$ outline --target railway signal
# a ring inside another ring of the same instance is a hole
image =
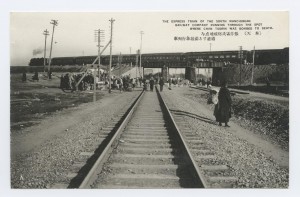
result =
[[[49,57],[48,72],[48,78],[51,79],[51,73],[50,69],[51,61],[52,49],[53,41],[55,26],[59,25],[58,24],[58,20],[51,20],[50,24],[54,25],[53,26],[52,36],[51,41],[50,53]]]

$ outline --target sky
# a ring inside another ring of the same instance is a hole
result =
[[[279,12],[10,12],[10,66],[27,65],[31,58],[36,57],[43,57],[44,44],[45,40],[43,31],[47,29],[50,34],[47,38],[47,53],[46,57],[49,57],[50,44],[53,26],[49,23],[53,19],[58,20],[58,24],[55,28],[53,43],[52,57],[78,56],[87,55],[97,55],[97,50],[94,31],[99,28],[104,30],[104,39],[101,45],[105,46],[110,39],[110,19],[114,18],[113,29],[113,54],[126,54],[135,53],[140,48],[141,42],[141,36],[140,32],[143,31],[142,40],[142,53],[188,52],[197,51],[203,51],[238,50],[240,45],[246,50],[252,50],[255,44],[256,49],[262,49],[283,48],[289,46],[289,29],[288,12]],[[239,36],[216,36],[214,41],[182,41],[174,40],[175,37],[200,37],[202,32],[224,32],[221,30],[204,30],[205,26],[200,30],[190,30],[193,24],[207,25],[206,27],[216,28],[215,24],[219,25],[223,25],[227,28],[226,32],[238,32]],[[252,28],[251,35],[245,35],[246,30],[229,30],[229,24],[242,24],[244,28],[247,23],[241,22],[229,22],[229,20],[248,20]],[[272,30],[260,30],[261,35],[255,35],[254,27],[254,23],[261,24],[259,28],[266,27],[272,27]],[[109,54],[109,47],[102,54]],[[213,22],[208,22],[208,20],[213,20]],[[182,26],[187,24],[191,26]]]

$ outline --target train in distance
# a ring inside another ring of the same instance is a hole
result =
[[[206,62],[224,62],[226,66],[226,64],[240,64],[241,62],[244,64],[251,64],[253,60],[253,50],[250,51],[246,50],[237,50],[233,51],[215,51],[197,52],[175,53],[154,53],[142,54],[142,58],[143,64],[148,63],[152,64],[159,63],[166,63],[170,64],[175,63],[179,65],[186,65],[201,61]],[[255,50],[255,65],[267,65],[274,64],[278,65],[283,64],[289,64],[289,47],[281,49],[277,49]],[[51,61],[51,65],[63,66],[68,65],[81,65],[92,64],[97,56],[79,56],[77,57],[54,57]],[[117,55],[113,55],[112,60],[113,66],[121,62],[124,64],[128,64],[132,63],[134,64],[139,60],[136,54],[125,54],[121,56]],[[29,63],[29,66],[43,66],[44,62],[44,58],[32,58]],[[101,57],[101,65],[109,65],[109,54]],[[46,59],[47,63],[48,65],[48,59]]]

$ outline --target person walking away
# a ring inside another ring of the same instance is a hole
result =
[[[149,81],[150,85],[150,90],[153,91],[154,84],[154,80],[152,76],[150,79],[150,83]]]
[[[136,85],[136,79],[134,78],[133,77],[131,83],[132,81],[132,88],[134,91],[134,89]]]
[[[123,89],[123,81],[121,77],[120,76],[118,83],[119,81],[119,89],[121,93]]]
[[[142,82],[143,86],[143,88],[146,92],[147,90],[147,82],[145,78],[142,80],[143,84]]]
[[[139,78],[139,84],[141,88],[142,86],[142,80],[143,79]]]
[[[164,82],[163,77],[161,77],[159,83],[160,87],[160,91],[163,91]]]
[[[171,90],[172,81],[170,77],[169,82],[169,90]]]
[[[225,127],[229,127],[228,122],[229,122],[229,118],[231,118],[231,107],[232,101],[229,90],[228,90],[226,81],[223,81],[220,88],[218,96],[218,107],[216,115],[216,121],[219,122],[219,126],[222,126],[222,123],[225,123]]]
[[[52,71],[50,71],[49,74],[49,79],[52,79]]]

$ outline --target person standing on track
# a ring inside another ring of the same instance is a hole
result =
[[[163,91],[164,82],[163,77],[161,77],[159,83],[160,87],[160,91]]]
[[[154,84],[154,80],[152,76],[150,79],[149,85],[150,83],[150,90],[153,91]]]
[[[172,81],[170,77],[169,82],[169,90],[171,90]]]
[[[222,123],[225,123],[225,127],[229,127],[228,122],[229,122],[229,118],[231,118],[231,107],[232,101],[229,90],[228,90],[226,81],[223,81],[220,88],[218,98],[218,104],[217,109],[215,114],[216,118],[216,121],[219,122],[219,126],[222,126]]]

